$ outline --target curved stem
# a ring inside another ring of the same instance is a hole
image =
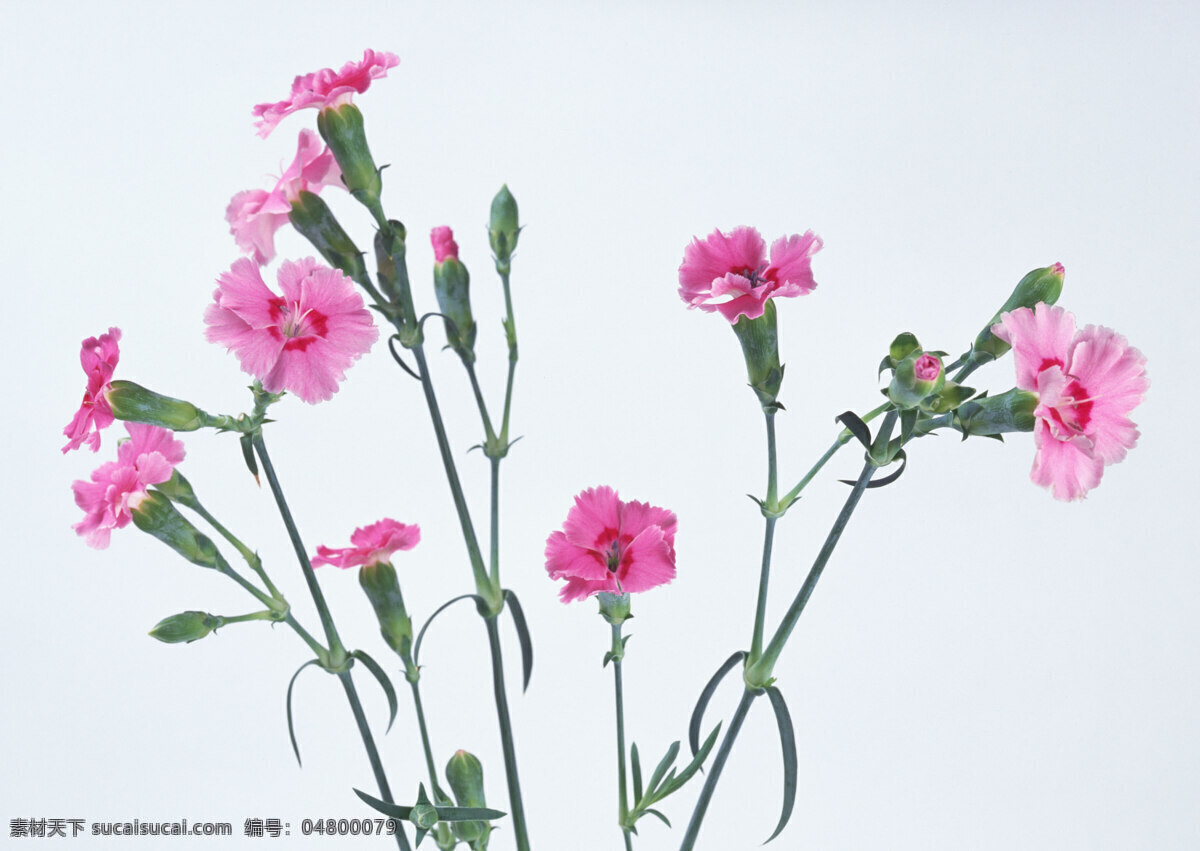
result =
[[[823,467],[837,452],[843,446],[850,441],[852,434],[848,429],[843,429],[831,446],[792,490],[782,498],[781,503],[786,505],[792,502]],[[890,406],[891,402],[886,402],[862,417],[863,422],[868,422],[887,410]]]
[[[326,656],[328,652],[308,631],[299,624],[293,615],[289,612],[285,617],[283,622],[289,625],[297,634],[316,654],[319,659]]]
[[[507,701],[497,615],[493,615],[485,619],[492,659],[494,693],[502,742],[509,795],[512,823],[518,851],[529,851],[530,846],[527,832],[516,759],[515,746]]]
[[[388,803],[395,803],[368,723],[350,674],[348,671],[338,674],[351,707],[379,789],[381,799]],[[398,822],[395,836],[398,846],[404,851],[411,851],[402,822]]]
[[[297,528],[288,506],[266,448],[261,431],[254,433],[252,443],[258,455],[297,556],[301,569],[318,612],[328,641],[331,660],[335,666],[345,655],[345,649],[340,640],[330,612],[314,573],[313,569]]]
[[[699,834],[700,827],[722,771],[752,703],[761,692],[746,688],[726,731],[720,747],[707,775],[706,780],[695,806],[679,851],[691,851]]]
[[[624,725],[622,667],[623,647],[621,640],[621,624],[613,624],[611,628],[612,632],[612,651],[614,655],[613,660],[616,715],[616,724],[618,759],[618,786],[619,814],[618,823],[621,828],[627,850],[632,848],[631,834],[625,823],[629,813],[629,806],[627,788],[626,755]]]

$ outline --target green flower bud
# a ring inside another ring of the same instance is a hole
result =
[[[1010,297],[977,336],[973,346],[972,356],[981,355],[983,360],[998,358],[1007,352],[1011,346],[998,338],[990,330],[999,321],[1001,314],[1025,307],[1032,309],[1037,303],[1055,304],[1061,293],[1066,269],[1058,262],[1049,267],[1034,269],[1020,280]]]
[[[411,658],[413,631],[412,622],[407,613],[394,567],[388,561],[362,566],[359,572],[359,582],[371,603],[380,626],[381,634],[385,641],[407,664]]]
[[[116,380],[111,382],[111,389],[107,391],[106,398],[116,419],[148,424],[176,431],[194,431],[206,425],[206,414],[189,402],[161,395],[130,381]]]
[[[1028,432],[1033,430],[1035,423],[1034,413],[1039,401],[1037,395],[1031,392],[1014,388],[997,396],[984,397],[964,404],[955,413],[955,426],[963,433],[964,439],[969,435],[992,436],[1012,432]]]
[[[924,398],[941,390],[945,383],[945,372],[941,359],[935,354],[922,352],[918,347],[897,364],[887,395],[897,405],[904,408],[912,408],[918,406]]]
[[[314,193],[303,190],[292,204],[289,219],[296,230],[310,242],[330,265],[340,270],[353,280],[362,282],[366,275],[366,268],[360,251],[322,199]]]
[[[150,490],[137,505],[130,504],[133,522],[138,528],[163,542],[192,563],[207,568],[217,568],[222,561],[215,545],[209,538],[201,533],[181,514],[164,494]]]
[[[762,317],[753,320],[742,314],[732,327],[742,347],[748,372],[749,383],[764,408],[778,407],[777,398],[782,382],[784,367],[780,364],[778,348],[776,311],[773,300],[767,299]]]
[[[495,196],[491,205],[489,225],[489,240],[498,268],[502,266],[506,268],[517,243],[520,230],[517,203],[505,183]]]
[[[445,773],[459,807],[482,808],[486,806],[481,763],[475,756],[463,750],[457,750],[446,766]],[[490,827],[486,822],[478,821],[452,822],[453,834],[464,842],[471,844],[476,851],[486,848]]]
[[[913,352],[920,349],[920,345],[915,335],[909,332],[903,332],[894,339],[889,348],[889,356],[892,362],[893,367]]]
[[[223,624],[223,618],[198,611],[189,611],[170,616],[162,620],[149,632],[150,636],[165,643],[190,643],[205,637]]]
[[[963,386],[947,380],[941,390],[924,398],[919,404],[921,410],[931,414],[940,414],[949,412],[956,409],[970,398],[975,392],[974,388]]]
[[[352,195],[366,206],[373,209],[378,208],[382,185],[379,172],[370,153],[365,135],[362,112],[353,104],[348,103],[323,109],[318,114],[318,130],[330,148],[341,170],[343,182]]]
[[[440,310],[448,320],[445,325],[448,344],[468,365],[476,360],[473,347],[478,331],[472,314],[469,297],[469,275],[465,266],[454,255],[449,255],[434,265],[434,286]]]
[[[409,816],[409,820],[419,828],[426,830],[433,828],[438,822],[438,817],[436,809],[432,804],[426,803],[419,803],[411,809]]]

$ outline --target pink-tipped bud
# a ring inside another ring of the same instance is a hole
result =
[[[920,356],[916,361],[914,365],[914,375],[918,381],[927,381],[931,382],[936,380],[942,368],[941,362],[936,356],[927,353]]]
[[[431,229],[431,241],[435,256],[435,261],[440,263],[449,258],[458,259],[458,246],[453,237],[452,229],[446,225]]]
[[[1061,263],[1057,262],[1050,267],[1050,271],[1060,277],[1065,277],[1065,267]]]

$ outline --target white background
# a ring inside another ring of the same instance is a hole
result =
[[[516,644],[506,626],[510,689],[531,836],[536,849],[617,849],[610,671],[599,666],[609,636],[592,603],[561,606],[541,564],[544,542],[582,488],[603,483],[678,512],[678,581],[637,599],[626,667],[628,732],[650,762],[685,731],[690,708],[712,669],[749,639],[762,521],[744,493],[764,490],[764,431],[733,336],[718,316],[686,311],[674,292],[683,247],[692,236],[749,223],[771,238],[812,228],[825,239],[813,295],[779,305],[788,412],[779,418],[781,476],[788,488],[835,436],[834,414],[875,406],[877,361],[896,332],[913,330],[928,347],[961,351],[1027,270],[1061,260],[1068,270],[1062,302],[1084,323],[1115,326],[1148,356],[1152,390],[1136,414],[1142,442],[1082,504],[1060,504],[1028,481],[1033,441],[921,441],[901,482],[865,498],[776,671],[798,727],[801,779],[795,818],[774,848],[1175,849],[1200,847],[1195,416],[1198,14],[1191,3],[522,4],[286,3],[4,5],[4,256],[9,358],[5,450],[0,817],[11,818],[232,821],[235,839],[128,840],[118,847],[386,847],[378,839],[301,840],[301,818],[368,816],[349,791],[373,782],[338,683],[312,670],[296,684],[301,771],[287,745],[283,691],[307,650],[289,631],[247,623],[190,646],[160,645],[145,634],[160,617],[191,608],[235,615],[253,602],[231,583],[187,564],[131,527],[98,553],[74,535],[70,484],[114,453],[111,431],[99,455],[58,453],[83,386],[78,341],[116,324],[125,331],[118,375],[222,413],[249,407],[236,358],[203,341],[201,316],[216,277],[238,256],[221,215],[230,196],[278,174],[315,112],[294,115],[265,143],[253,135],[250,106],[286,96],[293,75],[357,58],[365,46],[398,52],[403,63],[359,100],[385,181],[385,208],[408,225],[418,307],[431,310],[429,228],[452,224],[472,275],[482,380],[497,411],[503,383],[502,302],[485,241],[488,201],[503,181],[515,192],[526,227],[512,273],[521,351],[513,429],[522,436],[503,469],[503,578],[523,599],[537,645],[533,685],[522,698]],[[423,544],[395,561],[417,619],[472,583],[419,389],[377,345],[329,404],[283,400],[267,437],[308,546],[344,546],[352,529],[386,515],[422,525]],[[429,639],[423,684],[439,763],[461,746],[484,759],[490,803],[507,810],[483,626],[466,607],[446,614]],[[209,506],[258,549],[304,623],[319,628],[267,490],[256,489],[230,436],[187,434],[185,471]],[[771,712],[756,704],[711,808],[699,848],[754,849],[772,830],[779,807],[781,774]],[[800,583],[861,461],[847,448],[779,526],[771,612],[777,618]],[[432,346],[433,369],[478,527],[486,528],[486,461],[468,450],[481,431],[457,358]],[[347,642],[388,658],[353,574],[319,572]],[[394,787],[408,799],[424,773],[406,694],[383,751]],[[676,830],[647,819],[636,848],[676,848],[700,781],[663,805]],[[325,195],[363,247],[373,232],[367,215],[346,196]],[[291,840],[242,840],[247,817],[289,820]],[[381,694],[360,677],[369,715],[381,734],[387,711]],[[978,374],[980,387],[1011,387],[1011,359]],[[736,675],[712,704],[712,721],[732,712]],[[312,253],[294,233],[280,234],[283,257]]]

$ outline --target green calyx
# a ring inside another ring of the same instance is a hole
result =
[[[407,662],[411,659],[413,635],[412,622],[406,610],[395,570],[388,561],[363,566],[359,572],[359,581],[375,612],[382,636],[389,647]]]
[[[517,245],[520,229],[517,202],[505,184],[495,196],[491,204],[489,223],[489,241],[498,269],[507,270],[511,256]]]
[[[310,242],[330,265],[340,270],[353,280],[360,282],[366,279],[366,268],[360,251],[342,227],[330,209],[318,195],[306,190],[300,192],[289,213],[289,219],[295,229]]]
[[[1028,432],[1033,430],[1036,418],[1034,413],[1039,403],[1037,395],[1031,392],[1014,388],[995,396],[983,396],[965,403],[956,410],[954,417],[954,427],[962,432],[964,440],[969,436],[981,436],[994,437],[1011,432]]]
[[[747,368],[749,383],[764,408],[776,409],[780,406],[777,399],[782,383],[784,368],[780,362],[778,347],[777,314],[773,299],[767,299],[763,315],[753,320],[742,314],[732,327],[741,344]]]
[[[466,808],[486,808],[482,766],[477,757],[463,750],[458,750],[446,765],[445,774],[458,806]],[[483,851],[487,846],[491,828],[486,821],[463,821],[451,823],[453,834],[460,840],[469,844],[476,851]]]
[[[470,278],[466,267],[456,257],[449,257],[434,266],[434,287],[440,309],[445,319],[445,328],[448,344],[467,365],[475,361],[474,344],[477,334],[477,328],[472,314],[469,292]]]
[[[378,208],[382,185],[379,171],[370,153],[366,138],[362,113],[353,103],[347,103],[321,110],[318,115],[318,130],[330,148],[341,170],[343,182],[352,195],[370,209]]]
[[[162,642],[170,644],[179,643],[189,643],[203,638],[224,624],[223,618],[198,611],[187,611],[163,619],[150,630],[149,635]]]
[[[157,491],[149,491],[131,511],[134,523],[138,528],[163,542],[192,563],[207,568],[218,568],[225,565],[213,541],[197,530],[175,507],[165,494]]]
[[[1064,282],[1065,270],[1057,263],[1051,266],[1032,270],[1021,279],[1008,299],[978,334],[972,348],[972,359],[979,362],[997,358],[1008,352],[1011,346],[994,335],[991,329],[999,320],[1002,314],[1024,307],[1032,309],[1039,303],[1055,304],[1060,296]]]
[[[106,398],[115,418],[121,420],[148,424],[176,431],[193,431],[206,426],[221,427],[226,417],[213,417],[189,402],[161,395],[130,381],[116,380],[111,383],[111,389],[107,391]]]

